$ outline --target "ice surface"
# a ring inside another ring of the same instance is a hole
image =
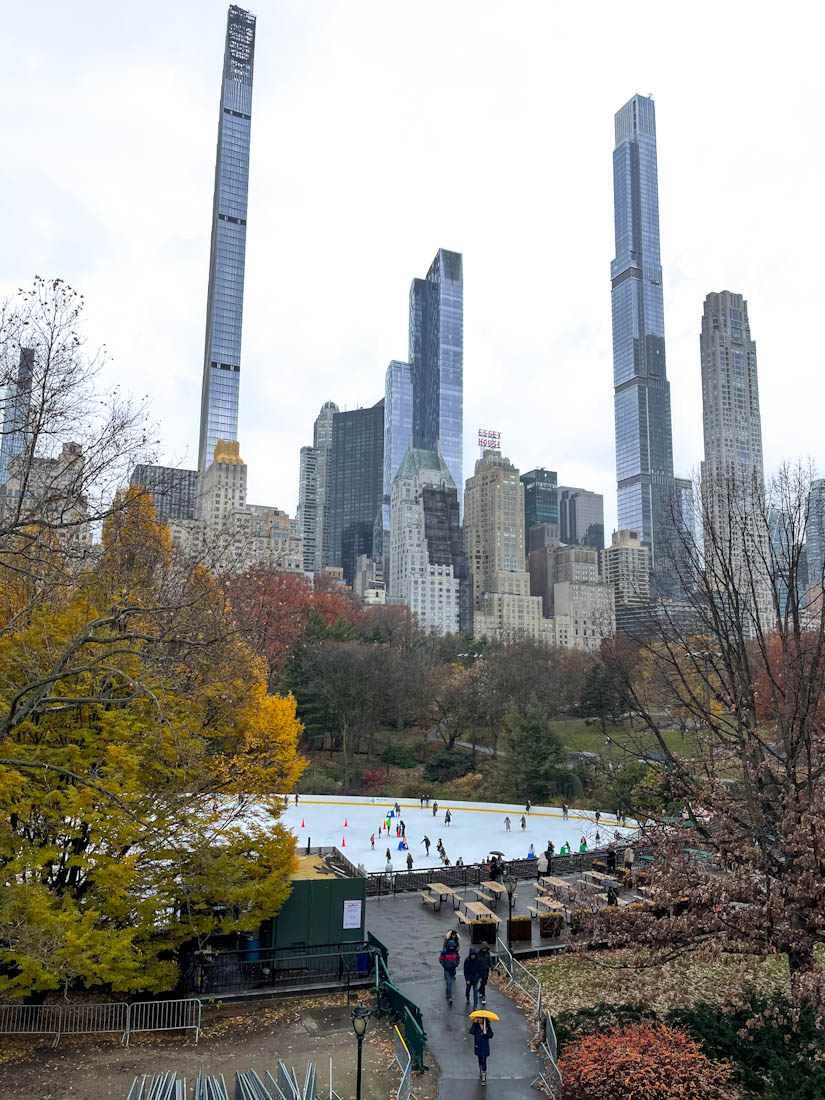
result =
[[[400,819],[405,823],[407,840],[416,868],[442,866],[435,846],[440,837],[452,866],[460,856],[466,864],[482,861],[492,851],[501,851],[507,859],[526,858],[532,843],[538,856],[552,840],[557,854],[564,843],[569,842],[576,853],[583,835],[591,849],[596,846],[596,831],[600,833],[602,848],[614,840],[617,829],[622,838],[630,838],[634,832],[633,827],[619,828],[614,815],[602,814],[598,829],[593,811],[570,810],[568,821],[563,820],[561,808],[535,806],[525,815],[526,829],[520,827],[525,805],[449,801],[439,802],[437,815],[433,817],[432,806],[421,808],[418,800],[398,798],[401,809]],[[351,798],[305,794],[294,804],[294,794],[281,820],[297,837],[299,850],[309,842],[313,846],[336,846],[355,864],[363,863],[367,871],[382,871],[386,865],[386,848],[390,848],[394,870],[406,869],[407,851],[399,851],[395,817],[391,818],[389,838],[383,826],[396,800],[390,797],[355,796]],[[431,842],[430,856],[426,857],[422,839],[426,833]],[[445,825],[445,811],[450,808],[452,823]],[[511,832],[507,834],[504,820],[507,815],[511,821]],[[372,833],[375,837],[375,849],[369,848]]]

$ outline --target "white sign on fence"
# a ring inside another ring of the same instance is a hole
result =
[[[358,900],[345,900],[343,904],[343,929],[357,929],[361,927],[362,919],[362,902],[359,898]]]

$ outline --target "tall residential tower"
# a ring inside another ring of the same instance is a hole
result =
[[[218,439],[237,441],[238,435],[238,409],[246,236],[252,90],[256,16],[232,4],[228,11],[220,106],[214,191],[199,446],[198,470],[203,474],[211,464]]]
[[[659,574],[669,572],[666,546],[671,523],[675,487],[673,470],[670,389],[666,373],[662,278],[660,251],[655,111],[653,99],[636,95],[615,115],[615,147],[613,155],[615,239],[616,256],[611,265],[616,451],[619,528],[639,530],[642,543],[650,551],[652,569]]]
[[[454,482],[461,503],[463,484],[463,267],[461,254],[439,248],[425,279],[413,279],[410,292],[409,331],[409,357],[413,387],[413,429],[414,447],[432,452],[438,447]]]

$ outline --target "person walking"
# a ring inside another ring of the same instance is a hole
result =
[[[423,845],[424,844],[426,852],[426,856],[428,857],[431,844],[429,837],[425,834],[422,840]]]
[[[600,822],[601,816],[600,811],[596,810],[595,813],[595,821],[598,828]]]
[[[413,868],[413,859],[412,854],[408,851],[406,862],[408,871],[411,871]]]
[[[422,794],[420,797],[420,808],[422,808],[423,810],[424,804],[424,797]]]
[[[492,961],[488,944],[486,942],[482,942],[479,947],[478,952],[479,978],[479,984],[478,988],[480,1003],[486,1005],[486,988]]]
[[[522,815],[521,818],[521,826],[522,830],[526,830],[526,819],[524,815]]]
[[[447,1002],[451,1008],[453,1001],[453,985],[458,964],[460,960],[460,954],[456,942],[450,938],[439,956],[439,962],[442,966],[444,973],[446,989],[445,992]]]
[[[396,817],[400,817],[400,806],[398,802],[396,802],[394,806],[394,810],[395,814]]]
[[[631,846],[625,847],[624,858],[625,865],[629,872],[632,872],[632,869],[635,856],[634,850]]]
[[[391,861],[391,853],[389,847],[388,847],[385,854],[386,856],[387,861]]]
[[[562,810],[563,820],[568,820],[568,807],[566,804],[562,804]]]
[[[400,824],[401,836],[404,837],[406,836],[406,832],[405,823],[401,819]]]
[[[480,970],[476,948],[471,946],[467,957],[463,966],[463,970],[465,981],[465,1002],[469,1003],[470,994],[471,988],[473,993],[473,1010],[475,1011],[478,1007],[478,983],[480,975]]]
[[[375,834],[373,833],[370,838],[371,850],[374,850],[375,846]]]
[[[438,805],[437,801],[434,801],[432,807],[432,812],[433,816],[436,816],[438,811]]]
[[[450,929],[443,938],[442,948],[446,950],[448,943],[452,940],[458,952],[460,949],[460,933],[455,929]]]
[[[474,1036],[474,1051],[477,1057],[480,1071],[480,1080],[482,1085],[486,1085],[487,1077],[487,1062],[490,1052],[490,1040],[494,1034],[491,1024],[485,1017],[480,1020],[475,1020],[470,1030],[470,1034]]]
[[[612,843],[608,846],[608,850],[606,856],[606,863],[608,871],[612,873],[615,872],[617,864],[617,856],[614,843]]]
[[[448,808],[445,814],[445,826],[449,826],[452,818],[450,809]]]
[[[511,821],[509,817],[510,816],[506,816],[504,820],[506,834],[511,831]]]

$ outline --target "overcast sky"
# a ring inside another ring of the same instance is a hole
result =
[[[465,474],[471,474],[478,426],[499,429],[505,453],[523,470],[539,465],[557,470],[560,482],[604,492],[607,532],[616,521],[609,267],[613,254],[612,161],[614,112],[636,92],[654,95],[657,111],[662,259],[676,473],[688,474],[703,457],[698,332],[705,293],[727,289],[745,294],[757,346],[766,472],[786,457],[809,457],[825,468],[823,298],[823,13],[820,5],[555,3],[364,0],[261,1],[257,24],[239,437],[253,501],[296,510],[300,445],[312,442],[312,421],[326,398],[350,409],[378,401],[388,360],[406,357],[408,293],[412,276],[423,276],[440,245],[465,255],[464,376]],[[25,286],[36,273],[63,277],[86,295],[89,343],[110,349],[107,377],[151,398],[167,461],[196,465],[218,105],[227,4],[213,0],[41,3],[3,5],[2,290]]]

